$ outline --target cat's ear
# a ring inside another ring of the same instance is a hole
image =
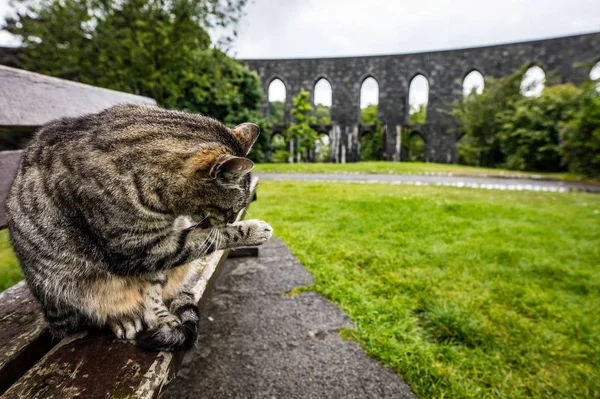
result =
[[[210,170],[209,177],[216,178],[219,172],[224,171],[228,171],[237,174],[241,176],[247,174],[254,168],[254,164],[251,160],[247,158],[230,155],[225,155],[227,156],[218,157],[215,163]]]
[[[260,132],[259,126],[251,123],[243,123],[232,129],[232,133],[236,136],[238,140],[242,145],[247,155],[250,151],[252,146],[258,137]]]

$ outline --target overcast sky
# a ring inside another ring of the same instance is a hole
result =
[[[289,58],[402,53],[484,45],[544,38],[581,33],[600,31],[600,0],[413,0],[252,0],[246,9],[247,16],[240,24],[238,38],[230,53],[239,58]],[[363,106],[368,102],[376,102],[376,86],[367,89],[365,95],[372,98],[368,101],[361,101]],[[5,33],[0,32],[0,45],[15,44]],[[8,0],[0,0],[0,16],[8,13]],[[421,86],[418,92],[425,92]]]

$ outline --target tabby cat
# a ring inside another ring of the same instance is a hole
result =
[[[259,219],[235,222],[236,216],[249,202],[250,171],[254,165],[246,156],[259,134],[258,126],[247,123],[231,129],[211,118],[185,112],[165,110],[154,106],[120,105],[96,114],[53,121],[40,129],[25,150],[7,202],[7,215],[11,241],[31,291],[39,301],[52,334],[58,338],[86,328],[109,326],[119,339],[135,339],[138,346],[153,350],[177,350],[191,347],[197,339],[199,315],[189,279],[196,271],[195,260],[216,250],[261,244],[271,237],[273,228]]]

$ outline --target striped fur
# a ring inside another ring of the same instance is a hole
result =
[[[82,329],[109,326],[118,338],[134,339],[138,335],[138,344],[148,349],[174,350],[194,345],[198,332],[198,311],[188,286],[190,277],[196,272],[193,261],[215,250],[264,243],[273,232],[266,222],[255,220],[232,223],[238,212],[248,203],[251,162],[246,157],[259,132],[257,126],[244,124],[233,130],[208,117],[149,106],[124,105],[108,109],[98,114],[56,120],[41,128],[26,149],[7,201],[7,217],[12,243],[31,291],[41,303],[50,330],[58,338]]]

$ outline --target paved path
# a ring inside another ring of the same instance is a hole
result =
[[[167,389],[164,398],[170,399],[191,398],[290,398],[374,398],[417,399],[401,377],[369,358],[358,344],[341,339],[337,333],[340,328],[353,328],[352,322],[339,308],[319,295],[308,291],[295,296],[284,295],[293,288],[313,283],[312,277],[279,239],[273,238],[261,248],[259,257],[231,259],[227,261],[206,310],[202,316],[201,335],[198,347],[187,356],[180,374]]]
[[[365,183],[409,184],[422,185],[433,185],[490,189],[561,192],[576,191],[583,191],[595,193],[600,193],[600,185],[595,185],[579,183],[548,180],[505,178],[424,175],[380,174],[304,173],[266,173],[260,172],[255,174],[262,180],[290,180],[313,181],[331,181]]]

